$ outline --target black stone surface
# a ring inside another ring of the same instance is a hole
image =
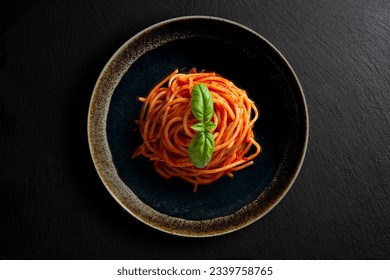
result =
[[[385,0],[309,1],[178,1],[102,1],[2,1],[0,13],[0,258],[5,259],[390,259],[390,2]],[[309,145],[304,165],[293,187],[281,203],[261,220],[242,230],[219,237],[195,239],[172,236],[152,229],[133,218],[112,199],[100,181],[92,163],[88,148],[86,129],[89,100],[98,75],[112,54],[129,38],[150,25],[166,19],[186,15],[208,15],[226,18],[248,26],[265,37],[279,49],[289,61],[299,77],[305,93],[310,115],[310,130]]]

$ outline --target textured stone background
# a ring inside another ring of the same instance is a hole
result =
[[[107,1],[84,0],[73,3],[66,1],[2,1],[0,24],[0,258],[7,259],[281,259],[390,259],[390,6],[390,2],[385,0],[272,1],[238,0],[214,1]],[[89,100],[98,75],[110,57],[122,43],[143,29],[162,20],[183,15],[210,15],[226,18],[248,26],[269,39],[287,58],[299,77],[306,95],[310,117],[309,145],[304,165],[293,187],[281,203],[261,220],[242,230],[220,237],[201,239],[182,238],[161,233],[141,223],[125,212],[110,196],[100,181],[91,160],[87,142],[86,125]]]

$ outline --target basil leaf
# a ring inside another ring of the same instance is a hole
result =
[[[191,126],[194,130],[198,131],[193,138],[190,143],[188,150],[188,154],[190,159],[196,168],[204,168],[208,164],[211,159],[214,149],[214,137],[210,130],[217,126],[211,121],[214,112],[212,96],[205,84],[200,83],[194,86],[192,90],[192,109],[193,115],[200,122]]]
[[[197,123],[191,126],[191,128],[197,131],[203,131],[207,130],[206,126],[204,126],[206,125],[200,122]]]
[[[200,168],[204,168],[209,162],[212,156],[214,149],[214,137],[212,133],[206,130],[204,131],[200,131],[195,135],[190,144],[188,150],[189,157],[195,167]]]
[[[203,124],[203,126],[207,129],[205,130],[210,130],[216,127],[216,124],[211,121],[208,121]]]
[[[196,119],[203,123],[210,121],[214,113],[213,103],[212,98],[212,96],[207,87],[205,84],[200,83],[200,84],[195,85],[192,90],[192,111]]]

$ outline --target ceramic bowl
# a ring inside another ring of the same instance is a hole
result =
[[[221,18],[198,16],[190,16],[171,19],[158,23],[138,33],[118,49],[105,66],[98,79],[91,98],[88,119],[88,138],[93,162],[103,183],[111,195],[125,210],[144,223],[159,230],[177,235],[196,237],[214,236],[231,232],[249,225],[261,218],[281,201],[293,184],[302,165],[308,141],[308,112],[302,88],[291,66],[283,56],[268,40],[243,25]],[[254,126],[255,137],[262,147],[262,154],[255,159],[254,165],[235,173],[234,178],[224,177],[212,184],[199,187],[197,192],[193,193],[193,186],[179,179],[164,179],[155,172],[151,162],[143,157],[131,158],[133,152],[142,142],[135,120],[139,118],[141,104],[137,97],[144,96],[163,78],[176,69],[185,72],[194,67],[216,72],[235,83],[239,87],[245,89],[260,111],[260,117]]]

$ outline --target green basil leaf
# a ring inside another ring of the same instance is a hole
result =
[[[204,131],[200,131],[195,135],[190,144],[188,150],[189,157],[195,167],[200,168],[204,168],[209,162],[212,156],[214,149],[214,137],[212,133],[206,130]]]
[[[212,96],[207,87],[205,84],[200,83],[200,84],[195,85],[192,90],[192,111],[196,119],[203,123],[210,121],[214,113],[213,103],[212,98]]]
[[[208,121],[203,124],[202,125],[208,130],[210,130],[216,127],[216,124],[211,121]]]
[[[206,125],[200,122],[197,123],[190,127],[193,129],[197,131],[203,131],[207,130],[206,126],[204,126]]]
[[[190,159],[196,168],[204,168],[208,164],[211,159],[214,149],[214,137],[210,130],[217,126],[211,121],[214,112],[212,96],[205,84],[200,83],[194,86],[192,90],[192,110],[193,114],[199,123],[193,125],[192,128],[197,131],[198,131],[192,139],[188,149],[188,154]]]

